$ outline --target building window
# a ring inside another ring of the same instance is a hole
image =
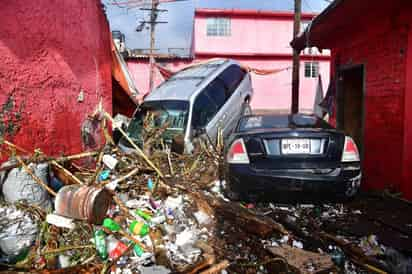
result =
[[[304,74],[306,78],[314,78],[318,77],[319,73],[319,62],[305,62],[304,65],[305,65],[304,67],[305,71]]]
[[[208,18],[207,21],[207,36],[230,36],[231,34],[231,25],[230,18]]]

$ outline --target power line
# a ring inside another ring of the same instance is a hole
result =
[[[110,0],[112,5],[115,5],[122,8],[126,8],[131,9],[138,8],[143,11],[150,11],[150,20],[141,20],[138,24],[135,30],[139,32],[143,31],[146,25],[150,25],[150,49],[149,60],[150,66],[149,87],[149,91],[152,91],[154,83],[154,67],[155,59],[154,61],[155,41],[155,28],[157,24],[165,24],[169,22],[165,21],[158,21],[158,16],[160,12],[167,12],[167,9],[158,9],[159,4],[163,3],[180,2],[188,0]]]
[[[314,12],[314,10],[311,6],[310,4],[309,6],[308,0],[304,0],[304,2],[305,4],[312,13]]]

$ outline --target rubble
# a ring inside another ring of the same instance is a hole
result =
[[[0,270],[17,271],[44,271],[43,273],[71,273],[83,271],[90,273],[310,273],[326,272],[363,273],[369,272],[382,273],[407,273],[411,270],[410,248],[396,250],[389,245],[391,241],[380,234],[358,234],[344,229],[355,221],[367,219],[368,208],[360,205],[322,204],[289,205],[272,203],[260,204],[244,204],[230,201],[223,196],[221,188],[224,183],[222,172],[222,147],[212,148],[201,140],[192,156],[173,153],[167,145],[152,141],[146,135],[145,140],[157,146],[149,148],[150,156],[137,148],[136,153],[128,154],[122,152],[108,140],[104,149],[53,159],[41,153],[25,154],[10,142],[3,142],[4,151],[10,152],[11,159],[16,158],[12,165],[2,166],[4,182],[2,192],[0,231]],[[50,208],[31,202],[26,194],[18,199],[10,199],[10,191],[15,191],[28,182],[33,187],[41,190],[45,201],[50,202]],[[403,235],[412,235],[411,226],[402,227],[396,226],[396,231]],[[48,167],[51,176],[44,176],[38,172],[39,167]],[[20,244],[14,246],[9,244],[12,239]],[[110,121],[111,116],[101,115]]]

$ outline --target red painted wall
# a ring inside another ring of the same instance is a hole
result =
[[[335,74],[335,65],[349,65],[364,64],[366,74],[365,83],[366,87],[365,94],[364,165],[364,174],[363,187],[367,189],[383,189],[388,188],[404,192],[404,194],[410,193],[412,181],[402,183],[402,174],[404,169],[411,168],[403,162],[403,154],[407,149],[411,153],[411,148],[404,147],[404,109],[406,58],[408,47],[408,39],[409,33],[404,20],[400,17],[389,17],[369,18],[365,16],[361,26],[354,26],[348,27],[349,32],[339,33],[339,37],[335,37],[336,44],[332,49],[331,73]],[[335,34],[331,33],[329,37],[332,41]],[[409,194],[405,196],[412,198]]]
[[[408,48],[405,53],[407,58],[406,60],[405,79],[404,109],[404,118],[403,123],[404,127],[403,146],[403,170],[402,175],[401,188],[406,198],[412,200],[412,28],[409,26],[408,39]],[[408,18],[412,18],[412,10],[408,8],[409,14]]]
[[[87,115],[92,112],[101,98],[106,110],[111,112],[111,82],[110,33],[108,24],[99,0],[63,0],[55,1],[43,0],[33,1],[15,0],[1,6],[0,14],[0,130],[6,138],[27,149],[39,148],[48,154],[53,155],[74,153],[82,151],[81,132],[81,125]],[[82,93],[84,97],[82,103],[77,99]]]

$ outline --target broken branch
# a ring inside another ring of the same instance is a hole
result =
[[[126,139],[133,147],[137,152],[139,156],[141,156],[147,163],[151,167],[155,170],[158,175],[162,178],[164,177],[163,174],[156,166],[144,153],[130,138],[123,130],[121,127],[117,128]],[[112,126],[115,126],[114,120],[113,119],[110,114],[109,114],[106,112],[104,112],[105,117],[112,123]]]
[[[56,196],[57,194],[39,178],[34,174],[31,170],[23,161],[17,154],[16,156],[15,156],[18,161],[23,167],[28,174],[40,185],[48,191],[51,195]]]

